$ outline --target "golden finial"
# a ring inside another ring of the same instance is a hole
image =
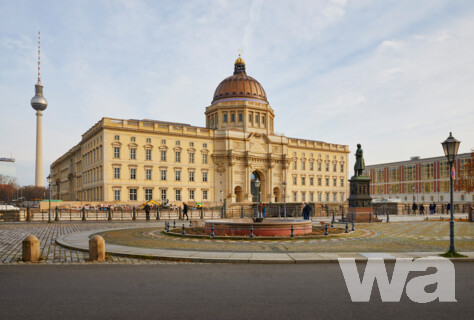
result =
[[[241,50],[239,47],[239,56],[237,60],[236,59],[235,64],[240,64],[245,65],[245,63],[243,59],[241,57]]]

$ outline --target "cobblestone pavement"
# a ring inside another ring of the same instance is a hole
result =
[[[66,249],[56,244],[54,239],[59,236],[71,233],[92,230],[100,230],[112,228],[148,227],[152,226],[162,228],[163,224],[162,222],[149,221],[151,222],[81,222],[65,223],[61,222],[49,223],[4,223],[0,224],[0,264],[22,263],[22,242],[28,235],[35,235],[40,241],[41,259],[40,263],[88,263],[89,255],[87,252]],[[151,259],[138,259],[116,256],[107,256],[107,263],[141,264],[146,263],[152,264],[177,263]]]
[[[159,249],[240,252],[268,252],[279,253],[302,252],[443,252],[449,247],[449,222],[417,221],[414,222],[374,223],[357,224],[355,232],[332,237],[331,236],[314,239],[270,240],[258,240],[244,241],[220,239],[200,239],[166,235],[154,228],[146,228],[101,232],[107,243],[125,246]],[[455,223],[456,247],[458,251],[474,251],[474,223]]]

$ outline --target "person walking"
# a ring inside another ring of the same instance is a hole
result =
[[[417,204],[414,202],[413,203],[412,207],[413,215],[416,215],[416,212],[418,208]]]
[[[424,215],[425,208],[423,204],[423,202],[420,206],[420,215]]]
[[[150,220],[150,207],[147,202],[144,207],[144,208],[146,215],[146,219],[147,221]]]
[[[189,220],[188,213],[187,215],[188,210],[188,206],[184,201],[183,203],[183,219],[184,221],[184,216],[186,216],[186,220]]]
[[[310,220],[310,216],[311,208],[309,204],[310,203],[305,203],[303,208],[303,212],[304,220]]]
[[[266,204],[263,204],[262,212],[263,218],[266,218],[266,211],[267,207],[266,209]]]

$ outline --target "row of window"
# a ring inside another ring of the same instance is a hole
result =
[[[119,135],[115,135],[114,138],[115,141],[120,141],[120,137]],[[136,137],[131,136],[130,139],[131,142],[136,142]],[[166,139],[161,139],[161,143],[162,145],[166,145]],[[150,143],[152,142],[151,138],[146,138],[146,143]],[[182,143],[178,140],[174,143],[178,146],[182,145],[180,144]],[[189,146],[192,147],[194,147],[194,142],[189,142]],[[207,143],[203,143],[203,148],[207,148]]]
[[[129,188],[128,200],[133,201],[138,201],[138,188]],[[144,189],[145,193],[144,194],[144,200],[147,201],[154,199],[153,193],[153,189]],[[182,190],[178,189],[174,191],[174,201],[183,201],[182,195],[183,197]],[[120,189],[114,189],[114,201],[122,201],[122,193]],[[160,196],[161,201],[165,202],[164,201],[168,200],[168,193],[166,189],[161,189]],[[193,189],[188,190],[188,200],[196,200],[196,191]],[[208,200],[208,190],[201,190],[201,200]]]
[[[299,170],[306,170],[306,162],[305,160],[301,160],[301,169]],[[310,171],[314,171],[314,162],[310,160],[309,165],[309,169]],[[326,161],[325,166],[325,172],[329,172],[330,170],[330,163]],[[317,169],[318,171],[322,171],[322,163],[318,161],[317,165]],[[297,165],[297,160],[293,160],[293,170],[298,170]],[[335,162],[333,165],[333,172],[337,172],[337,165]],[[340,164],[340,172],[344,172],[344,164]]]
[[[300,201],[303,202],[309,201],[311,202],[315,202],[315,196],[314,192],[308,192],[309,196],[309,198],[307,198],[307,192],[300,192],[300,199],[298,199],[298,192],[293,192],[293,201],[296,202]],[[318,192],[317,197],[317,201],[319,202],[323,202],[323,201],[327,202],[331,201],[331,193],[327,192],[323,194],[322,192]],[[333,192],[332,195],[332,201],[336,202],[337,200],[338,202],[338,194],[339,196],[339,201],[342,201],[340,202],[346,201],[345,194],[344,192],[336,193],[338,192]]]
[[[130,176],[129,174],[129,179],[133,180],[137,180],[137,168],[130,168],[129,170]],[[145,180],[153,180],[152,175],[152,169],[146,167],[145,172]],[[121,179],[121,167],[114,167],[114,179]],[[160,180],[165,181],[167,180],[167,169],[160,169]],[[175,181],[182,181],[182,170],[175,170]],[[188,171],[188,181],[193,182],[195,181],[195,171]],[[202,171],[202,182],[208,182],[208,171]]]
[[[237,113],[233,112],[227,113],[229,112],[223,112],[223,123],[234,123],[238,122],[242,123],[243,121],[243,112],[239,112]],[[255,112],[254,116],[253,112],[249,112],[248,116],[248,120],[249,124],[254,124],[259,127],[260,122],[264,127],[266,123],[266,117],[264,114],[260,115],[260,113]],[[218,114],[214,114],[208,117],[209,127],[214,127],[218,126]]]
[[[420,188],[414,183],[405,183],[404,193],[428,193],[435,192],[435,186],[433,181],[429,182],[422,182]],[[400,186],[399,182],[394,184],[388,184],[388,194],[397,194],[401,192]],[[439,181],[439,192],[450,192],[450,180],[444,181]],[[385,194],[384,185],[374,185],[374,194]]]
[[[400,181],[401,175],[401,171],[399,166],[393,166],[388,169],[389,173],[388,177],[388,181],[386,181],[385,176],[385,168],[375,168],[374,173],[375,177],[372,177],[375,183],[392,182],[396,182]],[[430,163],[421,163],[420,170],[421,180],[430,180],[434,179],[434,163],[432,162]],[[417,180],[417,170],[415,164],[411,164],[403,166],[404,181],[413,181]],[[448,161],[440,161],[440,178],[449,178],[449,165]]]
[[[167,161],[167,151],[165,150],[161,150],[160,153],[160,159],[163,163]],[[136,152],[136,148],[130,148],[130,158],[131,160],[135,160],[137,159]],[[150,149],[146,149],[145,152],[145,160],[152,160],[152,150]],[[120,159],[120,147],[114,147],[114,158],[116,159]],[[190,152],[189,154],[188,152],[188,157],[189,163],[195,163],[195,154],[194,152]],[[175,151],[175,162],[181,162],[181,151]],[[203,155],[202,153],[202,163],[207,165],[208,161],[208,154],[204,153]]]
[[[306,185],[306,181],[307,181],[305,176],[301,176],[301,185]],[[314,177],[309,177],[309,185],[312,186],[314,185]],[[322,186],[322,178],[318,177],[317,180],[317,184],[318,186]],[[332,186],[336,187],[337,185],[337,178],[333,178],[332,181]],[[330,178],[325,178],[325,186],[330,186]],[[297,185],[297,177],[295,174],[293,177],[293,185]],[[344,178],[340,178],[340,186],[343,187],[344,187]]]

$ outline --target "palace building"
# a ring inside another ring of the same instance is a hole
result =
[[[245,63],[240,56],[235,62],[233,75],[226,78],[217,86],[211,104],[205,109],[206,127],[198,127],[180,123],[174,123],[152,120],[128,120],[103,118],[82,135],[82,141],[50,165],[54,198],[71,201],[96,201],[134,203],[148,200],[178,202],[184,201],[225,202],[229,204],[258,202],[282,202],[285,193],[287,202],[345,202],[348,195],[348,146],[288,137],[274,133],[274,112],[269,103],[264,89],[258,81],[247,75]],[[260,187],[255,186],[258,179]]]

